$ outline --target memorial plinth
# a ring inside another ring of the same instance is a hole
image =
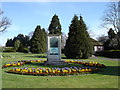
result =
[[[62,61],[61,60],[61,35],[55,34],[48,34],[47,37],[47,60],[46,64],[53,65],[65,65],[66,63]]]

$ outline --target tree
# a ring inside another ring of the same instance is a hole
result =
[[[46,52],[46,43],[47,45],[46,35],[47,35],[45,30],[46,29],[42,28],[42,38],[41,39],[42,43],[42,47],[43,51],[42,50],[43,53]]]
[[[109,5],[107,10],[106,10],[102,20],[103,21],[102,26],[108,29],[111,27],[112,27],[115,32],[111,31],[108,33],[110,38],[109,38],[108,42],[107,40],[105,44],[107,50],[108,49],[120,49],[120,38],[119,34],[120,30],[120,1],[118,2],[111,2],[110,5]],[[111,35],[115,37],[113,38],[111,37],[109,33],[111,33],[114,35]],[[113,39],[110,39],[111,38]]]
[[[6,43],[6,47],[13,47],[14,46],[13,41],[12,39],[8,39]]]
[[[25,48],[26,47],[30,46],[30,41],[29,36],[21,34],[18,34],[16,38],[15,36],[12,41],[12,39],[8,39],[6,43],[6,45],[7,47],[11,46],[9,47],[14,47],[14,44],[16,40],[19,40],[22,44]]]
[[[102,35],[98,37],[97,36],[97,41],[102,43],[103,44],[108,40],[108,36]]]
[[[49,29],[49,34],[62,34],[61,31],[61,26],[58,16],[55,14],[52,18],[52,20],[49,26],[48,31]]]
[[[108,32],[108,39],[104,44],[105,50],[109,50],[120,49],[119,46],[119,44],[120,40],[119,42],[120,38],[119,40],[118,35],[117,33],[116,35],[114,31],[111,27]]]
[[[62,31],[61,42],[61,48],[64,49],[66,43],[67,37],[65,33],[63,32]]]
[[[6,30],[11,24],[11,20],[10,20],[6,17],[4,16],[3,18],[2,15],[4,13],[0,8],[0,15],[2,18],[0,20],[0,32],[2,32]]]
[[[32,32],[29,32],[28,36],[31,38],[32,38],[34,31],[30,31]]]
[[[16,40],[14,44],[14,50],[17,51],[20,46],[21,42],[18,40]]]
[[[27,48],[24,47],[22,43],[21,42],[17,51],[20,52],[25,52],[23,51]]]
[[[113,29],[111,27],[109,31],[108,30],[108,35],[109,39],[111,39],[115,37],[116,35]]]
[[[80,20],[79,21],[78,16],[75,15],[73,18],[73,21],[72,19],[71,24],[69,28],[68,38],[66,42],[65,51],[65,56],[68,58],[89,58],[92,54],[93,48],[91,40],[89,34],[88,34],[86,25],[83,20],[82,16],[80,16]]]
[[[120,18],[118,14],[120,14],[120,10],[119,12],[120,8],[120,2],[111,2],[108,7],[106,11],[105,9],[104,17],[103,15],[102,20],[103,23],[101,24],[103,27],[109,29],[112,25],[112,27],[116,34],[117,33],[120,31],[120,19],[118,18]]]
[[[30,51],[33,53],[41,53],[45,52],[46,48],[45,42],[46,44],[46,40],[45,37],[46,39],[45,35],[45,31],[43,28],[41,31],[41,27],[42,26],[38,25],[35,30],[33,36],[30,41]]]

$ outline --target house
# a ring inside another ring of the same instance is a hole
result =
[[[96,40],[92,38],[91,39],[94,46],[93,48],[94,52],[99,51],[105,50],[104,49],[104,45]]]

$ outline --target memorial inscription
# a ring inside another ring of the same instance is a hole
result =
[[[50,55],[58,55],[58,38],[56,37],[51,37],[50,40]]]

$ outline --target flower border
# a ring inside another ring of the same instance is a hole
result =
[[[73,75],[86,74],[95,73],[101,71],[101,68],[105,68],[106,66],[103,64],[101,64],[97,62],[86,62],[82,60],[65,60],[64,62],[68,63],[72,63],[81,64],[85,66],[90,66],[88,67],[84,67],[80,66],[74,67],[69,67],[57,68],[59,67],[51,68],[14,68],[10,70],[4,72],[10,73],[19,74],[25,75],[23,74],[28,75],[42,76],[46,76],[50,75],[55,76],[60,76]],[[23,61],[18,61],[7,63],[5,65],[4,64],[2,68],[5,68],[13,66],[20,66],[25,64],[38,62],[42,62],[42,63],[46,61],[47,60],[21,60]]]

